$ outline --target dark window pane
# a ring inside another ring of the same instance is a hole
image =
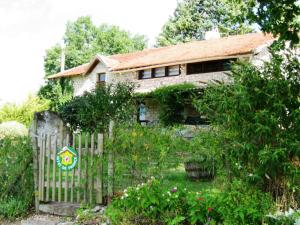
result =
[[[231,63],[232,61],[236,61],[236,59],[226,59],[224,60],[219,60],[203,62],[187,64],[187,74],[207,73],[214,72],[223,71],[227,71],[231,70]]]

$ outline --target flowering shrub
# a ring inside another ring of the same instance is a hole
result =
[[[259,191],[251,189],[240,183],[235,183],[230,190],[215,193],[209,192],[191,192],[185,189],[175,187],[170,190],[165,190],[160,181],[153,178],[146,183],[139,184],[138,186],[125,189],[122,196],[115,199],[106,212],[113,224],[121,224],[125,221],[130,224],[166,224],[170,225],[181,224],[203,224],[207,225],[222,224],[230,225],[243,224],[262,224],[264,217],[271,209],[272,203],[269,196]]]

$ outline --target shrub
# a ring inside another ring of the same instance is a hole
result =
[[[264,193],[258,190],[251,187],[240,181],[234,181],[230,188],[231,189],[226,190],[219,195],[217,195],[213,204],[217,212],[218,216],[222,219],[223,223],[227,225],[245,224],[262,224],[265,217],[270,211],[272,209],[273,203],[271,197],[268,193]]]
[[[0,141],[0,168],[6,168],[0,170],[0,217],[3,217],[11,219],[26,213],[28,209],[31,205],[33,198],[33,187],[32,162],[32,151],[29,138],[25,137],[6,137]]]
[[[142,182],[153,176],[161,176],[166,169],[175,168],[183,161],[183,156],[184,148],[186,141],[175,135],[175,131],[158,126],[148,127],[137,124],[129,125],[124,125],[124,124],[115,128],[114,141],[108,140],[106,142],[106,149],[109,149],[115,152],[117,156],[115,159],[116,165],[115,172],[118,179],[122,179],[124,174],[130,174],[126,177],[133,182]]]
[[[28,133],[28,129],[22,124],[15,121],[10,121],[8,122],[4,122],[0,124],[0,140],[5,138],[22,137],[26,136]]]
[[[116,122],[132,120],[134,116],[133,110],[135,110],[135,106],[132,95],[133,95],[134,85],[130,83],[118,83],[116,84],[112,85],[99,86],[93,91],[84,93],[82,96],[78,96],[76,97],[59,108],[59,114],[65,123],[69,123],[71,127],[75,130],[78,128],[82,129],[84,131],[102,131],[106,129],[110,120],[115,120]]]
[[[219,127],[224,134],[222,151],[226,159],[223,161],[230,165],[229,173],[233,172],[237,177],[242,178],[261,188],[261,190],[268,190],[275,198],[281,200],[280,204],[286,209],[290,207],[297,207],[297,202],[293,201],[296,198],[299,175],[298,169],[300,138],[300,65],[297,53],[282,50],[281,54],[276,53],[272,53],[272,60],[266,63],[261,67],[257,67],[249,63],[240,63],[234,66],[231,75],[235,83],[228,85],[218,85],[207,88],[202,99],[196,101],[197,108],[209,118],[213,125]]]
[[[125,221],[129,221],[133,224],[216,224],[234,225],[239,224],[244,225],[248,224],[257,225],[261,224],[266,214],[271,210],[272,202],[269,195],[253,189],[249,189],[244,183],[235,182],[231,189],[216,193],[208,192],[191,192],[185,189],[175,187],[170,190],[165,190],[161,182],[155,179],[151,179],[147,183],[126,189],[121,197],[114,199],[112,204],[108,208],[106,214],[111,220],[113,224],[119,224]]]

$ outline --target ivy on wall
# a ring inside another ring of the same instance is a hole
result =
[[[161,87],[147,94],[137,96],[141,99],[151,98],[158,102],[159,106],[159,119],[162,124],[167,126],[172,125],[183,123],[185,119],[184,116],[184,109],[187,105],[191,105],[193,99],[201,96],[202,91],[193,84],[191,83],[183,83],[179,84]]]

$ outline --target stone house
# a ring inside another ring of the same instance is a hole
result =
[[[132,53],[107,56],[97,55],[90,62],[53,75],[47,78],[50,79],[69,78],[73,81],[74,95],[77,96],[93,89],[99,84],[111,83],[128,81],[137,84],[136,93],[145,93],[150,92],[162,86],[172,85],[186,82],[195,84],[196,86],[203,87],[209,82],[218,81],[228,82],[229,78],[226,74],[230,69],[230,62],[240,59],[248,60],[255,64],[259,64],[269,57],[268,50],[268,46],[275,40],[272,35],[260,33],[253,33],[249,34],[231,36],[187,43],[164,47],[148,49]],[[145,121],[156,121],[158,117],[157,114],[157,105],[151,101],[141,104],[140,115],[140,120]],[[188,110],[187,114],[194,114],[193,110]]]

